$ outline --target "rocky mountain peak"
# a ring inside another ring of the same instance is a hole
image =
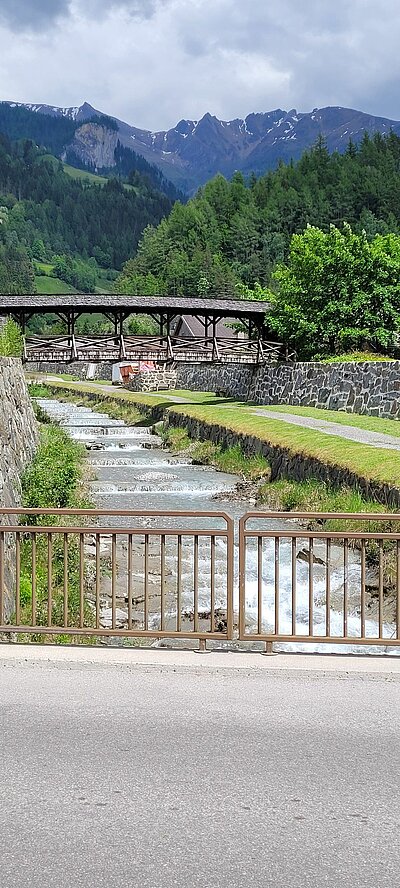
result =
[[[297,159],[323,135],[329,150],[344,151],[350,139],[357,144],[365,133],[400,131],[400,122],[337,106],[322,108],[315,108],[310,112],[298,112],[294,107],[288,111],[278,108],[268,112],[251,112],[245,119],[221,120],[207,111],[199,121],[181,119],[172,129],[153,132],[137,128],[114,117],[116,128],[108,143],[100,127],[91,132],[90,139],[75,138],[73,148],[84,161],[98,165],[103,156],[111,157],[111,142],[118,141],[126,148],[131,148],[151,163],[157,165],[164,175],[189,194],[218,172],[230,177],[235,170],[260,174],[276,166],[279,160]],[[97,110],[85,100],[81,106],[70,108],[59,108],[47,105],[25,105],[31,111],[56,117],[68,117],[79,124],[97,117],[111,117]],[[15,108],[18,103],[6,103]]]

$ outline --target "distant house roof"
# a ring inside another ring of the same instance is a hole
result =
[[[179,336],[193,336],[193,338],[200,338],[204,336],[204,326],[197,316],[189,315],[181,315],[175,324],[173,330],[174,335]],[[218,320],[215,326],[215,333],[218,338],[226,338],[233,339],[236,335],[236,330],[223,320]],[[209,335],[213,332],[210,330]]]

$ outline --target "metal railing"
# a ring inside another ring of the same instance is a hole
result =
[[[233,562],[234,530],[232,520],[222,512],[177,512],[80,510],[43,510],[1,509],[3,519],[0,528],[0,632],[36,635],[154,637],[233,638]]]
[[[261,640],[270,645],[274,642],[400,646],[400,515],[379,514],[253,512],[245,515],[239,523],[239,639],[244,640]],[[329,522],[329,529],[271,528],[272,521]],[[381,529],[356,531],[330,529],[336,520],[350,523],[376,523]],[[392,525],[397,523],[399,532],[393,532]]]
[[[0,509],[0,634],[42,639],[48,636],[191,638],[204,644],[207,639],[231,641],[276,643],[400,647],[400,515],[380,514],[250,512],[240,519],[238,543],[235,547],[234,522],[223,512],[108,510],[64,510]],[[356,521],[360,530],[350,530]],[[343,527],[334,529],[338,519]]]

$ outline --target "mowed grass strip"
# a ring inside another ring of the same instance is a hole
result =
[[[388,484],[393,487],[400,487],[400,451],[378,448],[344,439],[337,436],[328,436],[322,432],[289,424],[283,421],[253,414],[248,404],[227,407],[227,400],[214,397],[211,403],[181,404],[166,399],[158,394],[145,394],[116,389],[113,393],[104,393],[103,397],[115,400],[147,407],[161,407],[166,411],[172,410],[175,415],[194,418],[212,426],[219,426],[241,435],[251,435],[266,443],[286,450],[295,455],[314,458],[324,464],[339,467],[367,480]],[[92,383],[69,384],[64,382],[51,382],[51,387],[59,387],[77,393],[86,392],[102,396],[100,387]]]

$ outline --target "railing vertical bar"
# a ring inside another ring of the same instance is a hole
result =
[[[145,533],[144,538],[144,626],[145,630],[148,630],[149,602],[149,535]]]
[[[310,537],[309,544],[309,634],[312,638],[314,629],[314,559],[313,548],[314,540]]]
[[[239,522],[239,639],[245,639],[246,621],[246,605],[245,601],[246,585],[246,568],[247,552],[246,539],[244,535],[245,526],[245,519],[243,516]]]
[[[215,622],[215,538],[213,535],[210,540],[210,609],[210,630],[212,634],[214,632]]]
[[[21,621],[21,600],[20,596],[21,570],[21,537],[19,532],[17,532],[16,535],[15,555],[16,561],[16,602],[15,606],[16,618],[16,625],[18,626]]]
[[[84,533],[81,532],[79,535],[79,591],[80,605],[79,614],[80,628],[83,628],[84,624]]]
[[[344,541],[344,573],[343,596],[343,636],[347,638],[348,614],[348,574],[349,552],[348,540],[346,538]]]
[[[397,564],[396,587],[396,637],[400,640],[400,542],[398,539],[397,544]]]
[[[383,544],[383,540],[379,540],[379,609],[379,638],[383,638],[383,618],[384,596],[384,575]]]
[[[275,635],[279,635],[279,628],[280,592],[280,538],[275,536],[274,578],[274,596],[275,602],[274,613],[275,631]]]
[[[329,637],[331,633],[331,541],[328,537],[326,541],[326,570],[325,579],[326,591],[325,608],[326,636]]]
[[[100,535],[96,533],[96,542],[95,565],[95,585],[96,607],[96,628],[100,628],[100,597],[101,575],[100,543]]]
[[[297,541],[295,537],[293,537],[291,547],[292,545],[291,558],[291,576],[292,598],[292,635],[296,635],[296,626],[297,604]]]
[[[36,625],[37,597],[37,562],[36,539],[36,535],[34,532],[31,534],[32,544],[32,626]]]
[[[257,542],[257,576],[258,598],[258,634],[262,634],[263,606],[263,538],[259,536]]]
[[[194,631],[197,632],[199,631],[199,538],[197,534],[194,537],[194,605]]]
[[[68,533],[64,533],[63,536],[63,607],[64,627],[68,627],[69,595],[68,570]]]
[[[226,576],[227,604],[227,639],[232,641],[234,630],[234,613],[233,609],[234,587],[234,527],[232,519],[227,519],[226,542],[227,569]]]
[[[2,626],[5,621],[4,606],[5,582],[5,566],[4,562],[5,556],[4,548],[5,536],[4,531],[1,531],[0,534],[0,623]]]
[[[112,610],[112,628],[115,629],[116,627],[116,590],[117,568],[117,539],[116,534],[112,534],[112,562],[111,569],[112,567],[111,586]]]
[[[182,598],[182,535],[179,533],[177,541],[177,631],[180,632],[181,630]]]
[[[161,623],[161,630],[163,631],[165,628],[165,548],[166,538],[163,533],[161,536],[161,547],[160,551],[161,563],[161,573],[160,582],[161,586],[160,591],[160,601]]]
[[[128,629],[132,631],[132,618],[133,590],[132,586],[133,570],[133,534],[128,534],[128,549],[127,556],[128,560],[127,569],[127,585],[128,607]]]
[[[361,603],[360,609],[361,631],[361,638],[365,637],[366,609],[366,542],[364,538],[361,543]]]
[[[49,533],[47,543],[47,569],[48,591],[48,626],[51,627],[52,625],[53,593],[53,582],[52,561],[53,555],[52,534]]]

